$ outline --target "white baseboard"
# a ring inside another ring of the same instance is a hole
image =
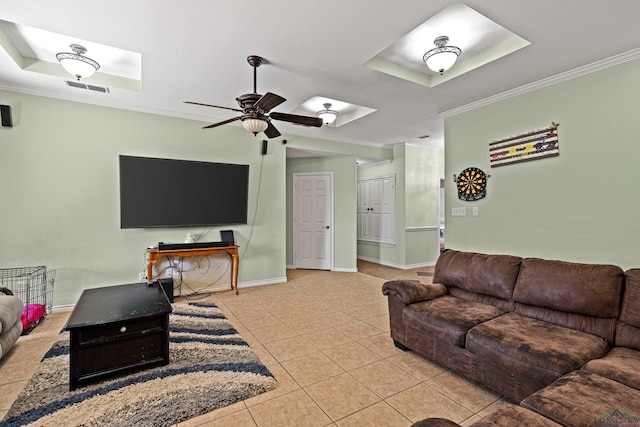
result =
[[[261,280],[246,282],[239,283],[238,286],[239,289],[244,288],[274,284],[287,282],[287,278],[285,275],[284,277],[276,278],[265,279]]]
[[[238,289],[247,288],[272,284],[282,283],[287,282],[286,276],[279,278],[273,278],[261,280],[238,283]],[[215,286],[210,286],[206,288],[206,292],[213,292],[230,291],[230,284],[220,284]],[[75,304],[68,304],[66,305],[52,306],[52,312],[56,312],[71,311],[75,306]],[[184,293],[180,296],[186,296],[191,295],[191,293]],[[205,291],[205,289],[196,289],[196,291]],[[177,297],[181,295],[175,295]]]
[[[357,272],[357,267],[355,268],[335,268],[330,271],[339,272]]]
[[[366,261],[390,267],[406,270],[417,268],[434,266],[436,263],[436,261],[431,261],[423,263],[414,264],[406,265],[398,264],[387,261],[361,256],[359,256],[356,258]]]
[[[287,282],[286,276],[284,277],[276,278],[272,278],[260,280],[243,282],[238,283],[238,289],[248,288],[267,285]],[[225,291],[230,290],[230,284],[221,284],[221,285],[206,287],[207,291],[216,292],[221,291]]]
[[[329,271],[340,272],[357,272],[357,267],[355,268],[334,268],[331,270]],[[286,269],[294,270],[297,268],[293,265],[286,265]]]

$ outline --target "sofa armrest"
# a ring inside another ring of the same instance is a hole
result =
[[[409,304],[417,302],[436,298],[446,294],[448,289],[442,284],[423,284],[416,280],[397,280],[395,281],[389,281],[383,284],[382,291],[384,295],[394,294],[396,296],[405,304]]]

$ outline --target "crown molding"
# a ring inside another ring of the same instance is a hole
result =
[[[187,113],[179,111],[137,106],[98,99],[81,99],[75,96],[56,93],[25,86],[8,84],[4,82],[0,82],[0,90],[67,101],[138,112],[197,121],[204,122],[211,122],[211,116]],[[321,140],[326,140],[370,147],[388,149],[388,144],[367,141],[347,138],[340,138],[320,136],[311,130],[295,129],[289,129],[288,125],[285,134],[313,138]],[[242,127],[241,123],[231,123],[228,125]],[[107,94],[98,94],[98,96],[110,96]]]
[[[612,67],[640,58],[640,47],[630,51],[602,60],[565,72],[510,90],[501,93],[496,95],[439,113],[439,117],[446,119],[472,110],[486,106],[521,95],[580,77]]]

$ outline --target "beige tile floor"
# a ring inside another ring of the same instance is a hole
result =
[[[467,426],[504,403],[500,396],[462,377],[411,352],[404,352],[395,348],[390,338],[386,297],[380,292],[384,280],[364,274],[301,270],[289,270],[287,283],[241,289],[239,296],[229,292],[218,292],[205,297],[217,304],[277,379],[278,387],[274,390],[184,422],[180,426],[405,426],[427,417],[445,417]],[[0,361],[0,419],[2,418],[50,346],[69,315],[69,311],[55,311],[29,335],[22,337],[7,356]],[[424,281],[431,278],[419,277]]]

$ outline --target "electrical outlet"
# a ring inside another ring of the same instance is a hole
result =
[[[479,206],[478,208],[477,206],[472,208],[472,215],[474,216],[478,216],[479,214]]]
[[[142,272],[140,272],[139,275],[138,279],[140,282],[145,281],[147,280],[146,275],[146,273]]]
[[[168,270],[167,268],[165,275],[166,273],[166,277],[170,278],[173,277],[173,268],[169,268]]]

